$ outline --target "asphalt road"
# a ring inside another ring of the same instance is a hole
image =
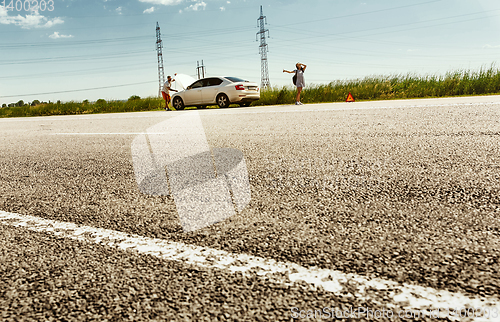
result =
[[[371,279],[376,278],[459,293],[471,298],[498,299],[500,289],[500,95],[486,97],[259,107],[185,111],[0,119],[0,211],[33,216],[221,250],[236,254],[247,254],[283,262],[356,274]],[[294,307],[304,311],[327,307],[346,309],[363,306],[373,309],[394,308],[394,301],[381,292],[376,300],[355,296],[347,285],[343,293],[334,293],[299,282],[284,284],[256,274],[250,275],[203,267],[97,244],[57,237],[49,232],[37,232],[0,223],[0,317],[7,321],[64,320],[249,321],[291,321]],[[148,128],[183,113],[199,113],[210,148],[233,148],[242,152],[246,163],[251,190],[251,201],[242,212],[214,225],[188,233],[182,230],[172,196],[152,196],[139,192],[130,153],[132,140]]]

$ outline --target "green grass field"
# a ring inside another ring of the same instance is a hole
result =
[[[493,65],[489,68],[483,68],[478,71],[462,70],[451,72],[441,76],[430,75],[420,76],[415,74],[384,76],[376,76],[353,80],[337,81],[322,85],[308,85],[301,94],[301,102],[306,103],[340,102],[345,100],[350,91],[356,100],[380,100],[454,96],[500,94],[500,70]],[[26,104],[20,106],[0,108],[0,117],[13,117],[36,116],[123,112],[161,110],[164,105],[163,99],[155,97],[141,98],[133,96],[126,101],[106,101],[102,99],[92,103],[87,101],[80,102],[46,103],[33,106]],[[261,99],[251,105],[267,105],[290,104],[295,103],[296,89],[292,86],[278,88],[273,88],[261,92]]]
[[[350,91],[356,100],[379,100],[442,97],[496,94],[500,93],[500,70],[493,66],[490,68],[477,71],[455,71],[442,76],[421,76],[412,74],[402,75],[367,77],[363,79],[335,81],[325,85],[312,85],[305,88],[301,95],[301,102],[306,103],[339,102],[345,101]],[[283,87],[261,92],[261,99],[253,105],[260,105],[291,104],[295,103],[296,89],[291,87]]]

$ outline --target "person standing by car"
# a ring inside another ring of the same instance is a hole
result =
[[[167,82],[166,80],[163,86],[162,93],[163,98],[166,102],[165,111],[169,111],[170,110],[168,106],[170,102],[171,98],[169,92],[172,91],[178,92],[174,89],[171,89],[171,85],[172,81],[175,81],[175,79],[172,79],[171,76],[167,76]]]
[[[297,88],[297,92],[296,101],[295,105],[303,105],[300,101],[300,95],[302,90],[305,85],[304,73],[307,66],[305,64],[297,63],[296,65],[296,69],[292,71],[289,71],[284,69],[283,72],[290,73],[295,73],[294,80],[294,84]]]

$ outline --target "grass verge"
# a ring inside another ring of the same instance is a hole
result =
[[[421,76],[413,74],[385,76],[377,76],[354,80],[335,81],[325,85],[312,85],[305,88],[301,95],[301,102],[306,103],[341,102],[345,101],[350,91],[356,100],[377,100],[423,98],[428,97],[448,97],[455,96],[496,94],[500,93],[500,70],[493,66],[488,69],[482,69],[478,71],[472,71],[466,70],[451,72],[443,76]],[[253,105],[293,104],[295,101],[296,91],[294,87],[281,87],[261,92],[261,99]]]
[[[165,104],[162,98],[151,97],[142,99],[135,97],[125,101],[107,101],[103,99],[100,99],[95,102],[91,103],[87,101],[79,102],[72,101],[63,103],[46,103],[33,106],[28,105],[12,107],[5,107],[0,109],[0,117],[13,117],[36,116],[63,115],[88,114],[103,113],[112,113],[125,112],[158,110],[163,108]]]

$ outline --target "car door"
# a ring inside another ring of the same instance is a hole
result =
[[[220,78],[212,77],[214,78],[209,78],[206,79],[205,78],[206,82],[202,88],[202,100],[204,105],[213,104],[214,104],[216,100],[216,96],[219,90],[219,85],[223,82]]]
[[[199,80],[187,87],[184,93],[183,97],[184,101],[184,105],[188,106],[193,105],[197,105],[201,104],[202,98],[202,96],[203,80]]]

